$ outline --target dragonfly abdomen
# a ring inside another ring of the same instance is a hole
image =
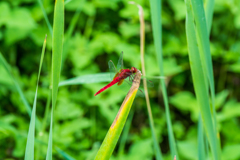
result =
[[[115,84],[121,80],[123,79],[119,77],[116,77],[115,79],[105,86],[98,91],[94,96],[95,96],[102,92],[108,88]]]

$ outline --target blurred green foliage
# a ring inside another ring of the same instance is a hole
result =
[[[139,25],[138,10],[136,6],[129,5],[127,0],[93,0],[89,1],[73,0],[65,4],[65,30],[68,37],[64,42],[64,50],[61,81],[79,76],[103,72],[108,72],[107,62],[111,59],[116,63],[119,55],[123,50],[125,67],[135,67],[140,68],[139,37]],[[51,60],[52,37],[45,20],[42,11],[38,2],[33,0],[1,0],[0,5],[0,50],[11,68],[11,72],[23,91],[28,103],[32,106],[34,98],[42,44],[46,34],[48,34],[46,55],[44,59],[38,94],[37,116],[41,123],[41,129],[36,132],[35,153],[35,159],[44,159],[47,149],[49,116],[46,111],[48,108]],[[104,138],[117,112],[125,93],[115,86],[96,97],[92,95],[106,83],[87,84],[59,87],[57,106],[54,112],[53,143],[53,151],[54,159],[63,159],[70,156],[76,159],[93,159],[101,142]],[[239,128],[240,104],[239,99],[240,91],[236,88],[240,87],[240,65],[239,61],[240,49],[240,1],[215,0],[215,7],[210,38],[216,89],[216,104],[218,125],[220,133],[223,159],[239,159],[240,127]],[[194,94],[188,58],[185,28],[185,5],[183,0],[163,0],[162,6],[164,70],[167,81],[173,127],[177,142],[179,152],[181,159],[197,159],[197,132],[198,108]],[[20,96],[15,87],[11,77],[0,63],[0,100],[1,104],[0,117],[0,158],[23,159],[29,122],[29,116]],[[111,159],[153,159],[154,155],[145,102],[143,98],[137,98],[133,104],[132,112],[134,112],[123,155],[118,154],[118,146]],[[169,159],[169,150],[164,109],[162,98],[156,82],[155,87],[149,89],[157,136],[160,141],[161,148],[165,159]],[[151,27],[149,1],[136,0],[144,9],[146,25],[146,54],[145,59],[147,75],[158,75],[159,71],[154,51]],[[50,22],[52,25],[54,1],[43,0],[42,2]],[[76,12],[80,13],[75,27],[71,22]],[[68,30],[73,26],[73,31]]]

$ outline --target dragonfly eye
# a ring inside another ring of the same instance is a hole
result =
[[[137,69],[135,67],[131,67],[131,69],[132,73],[136,73],[137,71]]]

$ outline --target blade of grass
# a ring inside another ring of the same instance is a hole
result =
[[[208,0],[204,1],[206,2],[205,8],[206,22],[208,34],[208,37],[210,37],[210,33],[211,29],[212,21],[214,9],[214,0]],[[215,91],[213,90],[211,90],[213,111],[213,122],[215,127],[215,131],[217,135],[218,134],[217,127],[215,105]],[[222,154],[221,153],[220,148],[220,138],[218,135],[218,155]],[[208,148],[208,143],[206,139],[206,135],[204,133],[205,146]],[[205,151],[207,152],[206,154],[206,158],[208,155],[208,149]],[[213,88],[214,90],[214,87],[213,85],[210,89]],[[212,78],[213,80],[213,77]]]
[[[94,23],[95,19],[95,15],[94,15],[90,17],[88,17],[85,27],[83,35],[85,38],[89,40],[90,37],[92,33]]]
[[[204,140],[204,134],[202,122],[201,115],[199,115],[198,126],[198,158],[199,160],[203,160],[206,159],[206,155],[205,150],[206,150]]]
[[[132,85],[120,108],[117,115],[108,132],[95,158],[95,160],[105,160],[110,159],[110,158],[115,147],[119,138],[125,123],[132,105],[134,99],[138,90],[140,82],[141,76],[141,72],[139,71],[137,72]]]
[[[66,33],[64,39],[64,46],[62,56],[62,60],[63,66],[65,61],[65,60],[67,56],[67,52],[69,49],[69,39],[70,39],[75,28],[79,18],[81,12],[86,0],[82,0],[77,9],[76,10],[76,11],[72,19],[71,20],[70,24],[67,30],[66,29]]]
[[[23,92],[20,87],[18,83],[11,72],[11,68],[7,62],[4,58],[0,52],[0,61],[2,65],[3,65],[5,69],[11,77],[13,82],[15,86],[17,91],[18,91],[19,94],[26,109],[26,110],[30,117],[31,117],[31,108],[24,95]]]
[[[214,0],[207,0],[206,3],[205,12],[206,18],[206,22],[208,34],[208,37],[210,37],[210,33],[211,29],[212,21],[214,9]],[[213,86],[210,86],[211,92],[212,104],[213,108],[212,106],[213,117],[213,121],[215,128],[215,134],[217,134],[218,146],[218,154],[220,157],[221,153],[220,138],[217,127],[216,113],[215,106],[215,90],[212,90],[216,88],[214,88],[214,84],[213,82]],[[210,77],[210,80],[211,78],[214,83],[214,77]]]
[[[49,87],[47,101],[46,103],[44,115],[42,121],[41,129],[39,133],[37,138],[41,141],[45,141],[45,136],[44,136],[46,133],[46,128],[50,118],[50,113],[51,99],[51,95],[52,91]],[[36,145],[36,159],[40,159],[38,158],[42,152],[44,152],[45,148],[41,143],[40,143]],[[47,147],[47,142],[46,145]]]
[[[207,134],[208,139],[214,159],[218,160],[220,158],[218,154],[218,146],[216,136],[217,136],[214,128],[215,128],[212,118],[210,108],[209,95],[208,90],[207,77],[210,71],[208,73],[204,74],[206,70],[203,65],[207,62],[201,62],[206,59],[201,59],[200,52],[204,49],[199,49],[203,46],[198,45],[197,30],[195,32],[195,27],[194,25],[195,23],[192,10],[191,5],[192,7],[190,0],[185,0],[187,9],[186,22],[186,30],[188,46],[189,54],[190,64],[193,80],[194,87],[198,103],[199,103],[202,118],[204,127]],[[208,35],[208,32],[204,34]],[[206,25],[205,28],[206,30]]]
[[[49,135],[48,146],[46,158],[46,160],[52,160],[52,132],[53,118],[53,106],[51,109],[51,113],[50,128]]]
[[[65,160],[75,160],[75,159],[62,150],[59,148],[55,147],[58,153],[63,156]]]
[[[26,98],[23,93],[22,89],[21,89],[19,84],[18,83],[16,79],[13,75],[11,71],[11,67],[10,66],[2,55],[0,51],[0,62],[4,67],[5,69],[8,73],[12,79],[13,82],[16,88],[17,92],[18,92],[25,107],[27,112],[31,118],[31,113],[32,111],[30,106],[26,99]],[[40,123],[37,117],[36,118],[36,128],[39,132],[40,128]]]
[[[119,143],[118,156],[118,160],[124,159],[122,157],[122,156],[124,153],[124,149],[127,139],[130,128],[132,121],[134,113],[133,110],[130,112],[129,118],[127,120],[125,127],[124,127],[121,139]]]
[[[207,25],[205,16],[205,12],[203,7],[203,3],[202,0],[195,0],[193,1],[191,0],[192,9],[192,13],[195,21],[195,27],[197,39],[197,42],[199,46],[199,50],[202,66],[204,70],[203,71],[205,74],[208,81],[207,86],[207,88],[209,83],[210,88],[210,92],[211,92],[213,116],[216,117],[215,114],[215,95],[214,80],[212,64],[212,60],[210,50],[209,33],[207,29]],[[216,123],[213,117],[214,129],[216,133]]]
[[[163,76],[164,78],[163,65],[162,46],[162,35],[161,16],[161,1],[159,0],[150,0],[151,13],[151,17],[153,32],[154,44],[156,52],[157,58],[158,63],[160,71],[160,76]],[[167,92],[165,83],[164,79],[160,79],[160,82],[162,90],[164,102],[165,109],[167,122],[168,132],[169,142],[171,153],[171,158],[172,160],[175,156],[176,154],[176,159],[179,159],[178,154],[176,147],[175,139],[173,133],[172,125],[170,116],[170,112],[169,108]]]
[[[65,5],[72,1],[73,0],[65,0],[64,5]]]
[[[41,71],[44,55],[45,53],[46,41],[47,36],[44,41],[41,55],[39,70],[38,74],[36,90],[35,95],[33,106],[33,108],[30,121],[29,129],[28,133],[27,142],[25,153],[25,158],[24,158],[25,160],[34,159],[34,147],[35,131],[35,124],[36,108],[37,99],[38,85]]]
[[[53,38],[52,63],[52,106],[51,115],[50,128],[49,137],[47,154],[46,159],[48,160],[52,160],[52,135],[53,117],[53,113],[56,103],[60,76],[62,57],[63,44],[64,26],[64,1],[60,0],[56,0],[55,3],[54,13],[53,26]]]
[[[214,0],[206,0],[206,8],[205,6],[206,10],[205,8],[206,21],[208,33],[208,37],[210,34],[211,28],[213,15],[214,9]]]
[[[158,142],[155,132],[154,122],[153,119],[150,103],[147,87],[147,83],[146,79],[143,79],[143,81],[145,97],[147,105],[148,114],[151,131],[152,135],[153,141],[156,157],[157,160],[163,160],[162,155]],[[130,1],[129,3],[134,4],[138,7],[139,11],[140,27],[140,44],[141,62],[143,76],[146,76],[145,68],[144,57],[145,38],[145,28],[144,15],[142,7],[134,2]]]
[[[192,11],[195,19],[196,24],[195,29],[196,27],[197,42],[198,40],[200,55],[202,64],[204,69],[207,69],[204,72],[209,82],[211,97],[212,109],[211,111],[213,115],[212,117],[213,121],[213,127],[217,140],[218,157],[220,157],[221,152],[220,145],[220,139],[217,132],[216,112],[215,109],[215,94],[213,70],[212,64],[212,60],[210,50],[210,43],[209,38],[211,23],[208,21],[212,20],[213,13],[214,1],[207,1],[207,8],[206,12],[208,17],[207,16],[207,20],[205,17],[205,13],[202,0],[195,0],[193,1],[191,0],[192,7]]]
[[[105,82],[109,82],[111,81],[110,77],[110,73],[100,73],[96,74],[93,74],[81,76],[73,78],[63,81],[59,83],[59,87],[62,86],[70,85],[83,84],[92,83]]]
[[[49,31],[51,33],[51,37],[53,34],[53,30],[48,18],[45,10],[41,0],[38,0],[38,2],[42,11],[43,15],[48,27]]]

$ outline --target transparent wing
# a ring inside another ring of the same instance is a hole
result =
[[[108,63],[109,68],[110,72],[110,76],[111,80],[113,79],[118,72],[118,71],[115,66],[113,62],[110,60]]]
[[[141,78],[140,87],[143,87],[143,80],[146,80],[147,86],[148,87],[152,87],[150,88],[154,87],[154,85],[153,81],[149,80],[145,77],[142,76]],[[128,80],[124,80],[127,82],[131,84],[133,82],[134,78],[135,75],[131,75],[130,77],[129,75],[129,82]]]
[[[143,80],[146,80],[147,84],[147,86],[152,88],[153,86],[154,88],[154,83],[152,81],[145,78],[141,78],[141,82],[143,85]]]
[[[147,85],[150,87],[154,87],[154,82],[157,80],[161,79],[165,79],[167,77],[161,76],[143,76],[142,75],[141,80],[145,80],[144,79],[147,81]],[[149,80],[150,79],[152,80]]]
[[[123,69],[123,52],[121,52],[118,62],[117,67],[118,72],[120,69]]]
[[[119,86],[126,80],[123,79],[118,82],[118,86]]]

